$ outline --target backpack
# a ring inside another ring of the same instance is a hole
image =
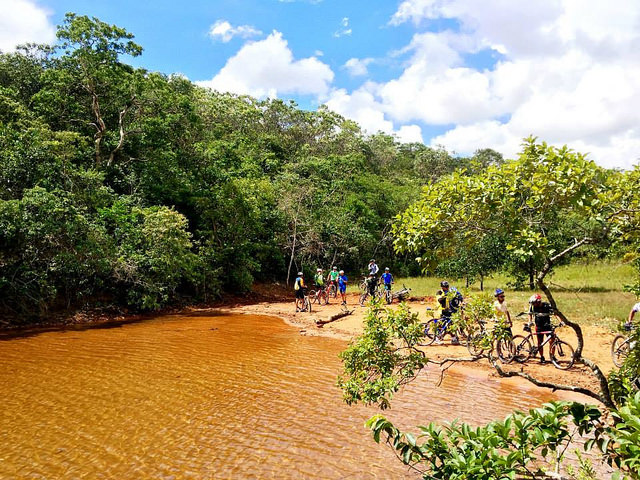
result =
[[[294,290],[296,290],[296,291],[300,289],[299,278],[297,278],[294,285]]]

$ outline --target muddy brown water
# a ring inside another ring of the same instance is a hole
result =
[[[335,382],[341,366],[337,355],[347,344],[341,340],[304,336],[277,318],[244,315],[173,315],[115,327],[51,332],[0,340],[0,479],[113,479],[306,478],[310,479],[359,478],[415,478],[386,447],[375,444],[362,423],[377,411],[373,408],[345,406]],[[553,398],[548,392],[459,373],[448,373],[441,387],[436,387],[437,373],[427,374],[398,394],[386,416],[404,429],[434,421],[460,419],[477,424],[503,417],[513,410],[534,407]]]

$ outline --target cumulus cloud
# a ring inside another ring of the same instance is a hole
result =
[[[375,97],[375,92],[379,86],[372,82],[367,82],[359,89],[351,94],[344,89],[336,89],[330,92],[326,105],[332,110],[356,121],[364,131],[370,134],[381,132],[394,135],[402,142],[424,142],[421,126],[415,125],[403,125],[396,129],[393,122],[386,117],[383,109]]]
[[[602,165],[628,167],[640,159],[640,132],[636,119],[640,95],[640,4],[635,0],[621,0],[612,4],[593,0],[542,0],[532,3],[519,0],[405,0],[390,20],[390,25],[413,24],[417,31],[410,43],[395,54],[407,58],[404,70],[398,77],[384,83],[370,83],[351,92],[334,93],[328,104],[340,109],[341,114],[354,118],[361,117],[364,98],[368,109],[384,113],[377,121],[379,125],[420,123],[451,127],[449,131],[430,141],[461,153],[471,153],[478,148],[491,147],[512,158],[519,151],[522,138],[532,134],[553,144],[567,144],[576,150],[587,152]],[[431,20],[455,19],[456,29],[435,32],[426,31]],[[481,68],[468,59],[478,54],[492,55],[498,60]]]
[[[218,20],[210,27],[208,35],[215,40],[220,40],[225,43],[229,42],[233,38],[237,36],[243,38],[250,38],[250,37],[262,35],[262,32],[249,25],[240,25],[234,28],[227,20]]]
[[[247,94],[260,98],[269,97],[274,98],[282,94],[297,94],[326,95],[334,76],[333,72],[330,67],[313,56],[296,60],[281,32],[274,31],[266,39],[245,44],[235,56],[231,57],[220,71],[212,80],[196,82],[200,85],[224,92],[230,92],[240,94]]]
[[[368,73],[368,65],[373,62],[372,58],[359,59],[357,58],[351,58],[344,64],[344,68],[348,71],[351,76],[366,76]]]
[[[3,0],[0,4],[0,51],[12,51],[17,45],[25,43],[53,43],[55,40],[55,28],[49,20],[50,13],[33,2],[26,0]]]

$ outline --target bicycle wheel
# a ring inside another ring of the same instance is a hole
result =
[[[318,302],[317,293],[315,290],[310,290],[308,294],[309,298],[312,299],[312,302],[316,303]]]
[[[305,311],[311,313],[312,309],[311,301],[309,296],[305,296]]]
[[[303,298],[296,298],[295,301],[296,312],[302,312],[304,308],[305,302]]]
[[[361,294],[359,298],[359,304],[362,306],[364,306],[368,297],[369,296],[367,292],[365,292]]]
[[[496,348],[497,354],[500,359],[503,363],[508,363],[512,362],[515,356],[515,346],[513,340],[510,338],[499,338],[496,343]]]
[[[329,300],[327,292],[325,290],[321,290],[319,293],[319,304],[322,305],[327,305],[329,302]]]
[[[329,288],[329,295],[330,297],[335,298],[337,297],[337,288],[335,284],[331,284]]]
[[[385,290],[385,299],[387,304],[391,304],[392,302],[392,294],[390,290]]]
[[[481,356],[484,352],[485,348],[484,349],[484,345],[486,334],[484,333],[480,333],[467,337],[467,348],[470,354],[475,357]]]
[[[521,335],[513,336],[512,340],[514,347],[514,352],[513,359],[518,362],[522,363],[526,362],[529,358],[532,352],[532,346],[529,338]]]
[[[621,367],[629,353],[630,350],[628,338],[626,336],[618,334],[614,339],[611,348],[611,354],[613,362],[616,367]]]
[[[437,334],[437,322],[434,320],[432,320],[427,323],[423,325],[424,339],[420,345],[427,346],[431,345],[435,341]]]
[[[561,340],[556,338],[550,348],[550,354],[551,360],[554,366],[559,369],[566,370],[573,366],[575,359],[575,355],[573,347],[569,344]]]

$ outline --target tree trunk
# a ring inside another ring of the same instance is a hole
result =
[[[481,273],[480,278],[480,290],[483,291],[484,291],[484,277]]]
[[[531,257],[529,260],[529,286],[530,290],[534,290],[535,288],[534,276],[535,272],[534,269],[533,260]]]
[[[290,261],[289,263],[286,282],[287,286],[290,284],[290,279],[291,269],[294,259],[295,250],[297,237],[297,214],[295,219],[294,217],[294,224],[292,244],[291,251]]]

